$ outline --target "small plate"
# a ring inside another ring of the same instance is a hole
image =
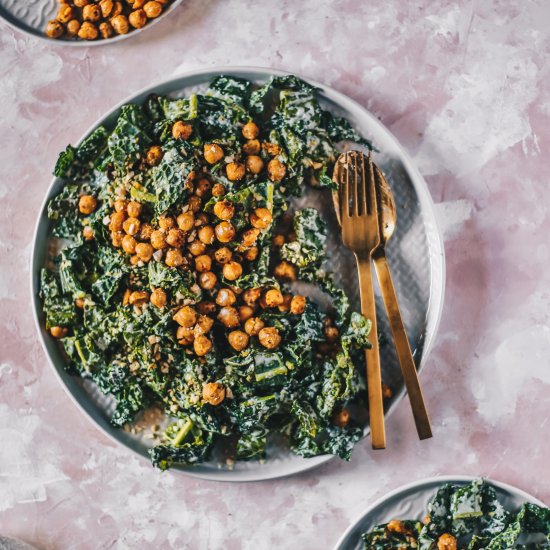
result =
[[[456,475],[430,478],[400,487],[386,495],[368,507],[347,530],[335,546],[333,550],[365,550],[361,534],[372,529],[377,525],[388,522],[393,519],[416,519],[420,520],[426,515],[427,505],[437,490],[446,483],[451,483],[457,485],[466,485],[479,478]],[[525,492],[510,485],[484,478],[486,482],[494,487],[500,500],[506,509],[510,510],[519,508],[524,502],[530,502],[542,506],[547,506],[542,502]]]
[[[152,27],[167,16],[180,4],[183,0],[174,0],[168,7],[164,9],[160,16],[150,21],[140,29],[135,29],[124,35],[117,35],[108,39],[99,39],[91,41],[67,38],[52,39],[45,36],[45,29],[48,21],[54,19],[60,5],[58,0],[0,0],[0,18],[4,19],[10,26],[28,35],[39,38],[53,44],[67,46],[86,47],[110,44],[138,35]]]

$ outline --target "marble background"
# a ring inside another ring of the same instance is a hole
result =
[[[550,323],[550,227],[547,156],[550,145],[550,5],[545,1],[312,0],[268,2],[185,0],[172,17],[140,36],[115,45],[86,49],[64,48],[23,36],[0,23],[0,400],[0,533],[22,538],[40,549],[174,548],[207,549],[329,548],[368,503],[401,484],[428,476],[447,473],[481,474],[516,485],[550,503]],[[446,302],[438,340],[421,378],[434,421],[435,439],[420,443],[415,434],[408,403],[404,400],[388,422],[388,450],[373,453],[367,440],[359,445],[350,464],[335,461],[305,475],[273,482],[235,485],[206,482],[156,471],[106,438],[76,409],[52,373],[36,336],[30,309],[29,258],[33,226],[58,151],[74,140],[100,115],[131,92],[179,71],[224,64],[248,64],[283,68],[326,83],[350,95],[378,115],[410,152],[428,182],[444,234],[448,266]]]

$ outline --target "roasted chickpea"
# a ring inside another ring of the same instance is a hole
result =
[[[150,166],[154,166],[158,165],[161,161],[164,154],[162,148],[159,146],[153,146],[148,149],[146,156],[146,161]],[[119,16],[115,19],[126,18],[123,16]],[[114,24],[114,19],[113,21],[113,26],[116,28]],[[126,34],[124,33],[118,33],[121,34]]]
[[[212,405],[218,405],[224,401],[226,392],[223,385],[215,382],[203,384],[202,394],[203,400]]]
[[[142,223],[140,229],[139,234],[139,238],[144,241],[149,240],[150,240],[151,237],[154,231],[153,227],[149,223],[145,222],[146,223]]]
[[[136,240],[133,236],[126,234],[122,239],[122,247],[124,251],[128,254],[134,254],[136,250],[137,241]]]
[[[108,21],[105,21],[99,24],[99,32],[102,37],[102,38],[107,39],[113,36],[114,32],[114,30],[112,26]]]
[[[132,305],[142,305],[148,302],[149,300],[149,296],[148,292],[144,291],[135,291],[130,293],[129,302]]]
[[[128,4],[130,4],[133,10],[137,9],[142,8],[145,4],[147,0],[126,0]]]
[[[249,247],[255,245],[255,244],[260,233],[260,230],[255,228],[249,228],[242,233],[242,237],[241,242],[244,247]]]
[[[137,29],[141,28],[145,26],[147,22],[147,17],[146,13],[143,9],[139,9],[134,11],[129,14],[128,18],[130,25]]]
[[[212,263],[212,259],[208,255],[202,254],[204,255],[200,255],[195,258],[195,269],[199,272],[206,272],[211,270]]]
[[[237,351],[241,351],[247,347],[249,340],[249,336],[245,332],[238,330],[234,330],[236,331],[231,331],[228,335],[228,341],[232,348]]]
[[[113,28],[117,34],[126,34],[129,32],[130,28],[128,20],[125,15],[119,14],[111,19],[111,24]],[[152,166],[153,166],[159,163],[162,157],[162,155],[157,161],[154,156],[150,156],[148,151],[147,156],[147,162]],[[160,147],[157,148],[160,149]]]
[[[269,161],[267,168],[269,179],[275,182],[279,182],[285,177],[286,173],[286,166],[281,162],[277,159],[273,159]]]
[[[227,221],[234,217],[235,209],[232,203],[226,200],[222,200],[224,201],[219,201],[214,204],[213,210],[214,214],[220,219],[226,221]]]
[[[143,261],[147,262],[151,260],[154,250],[150,243],[138,243],[135,248],[135,252],[139,258]]]
[[[259,174],[263,170],[264,164],[263,160],[259,156],[251,155],[246,158],[246,163],[245,161],[247,171],[255,175]]]
[[[294,265],[284,260],[275,267],[274,272],[274,276],[278,279],[288,281],[295,281],[297,277],[296,269]]]
[[[190,306],[182,306],[176,313],[173,317],[173,320],[179,325],[185,327],[189,327],[194,326],[198,319],[198,315],[195,309]]]
[[[242,133],[245,138],[249,140],[257,138],[259,134],[259,127],[252,121],[251,121],[244,125],[242,129]]]
[[[210,271],[200,273],[198,279],[198,283],[200,287],[206,290],[210,290],[215,286],[217,282],[217,278],[215,274]]]
[[[267,142],[262,143],[262,148],[268,155],[273,156],[279,155],[281,153],[281,149],[279,145],[275,143]]]
[[[254,310],[252,307],[245,305],[241,305],[238,309],[240,323],[242,324],[244,323],[254,315]]]
[[[258,336],[259,341],[261,345],[268,349],[274,349],[278,347],[281,341],[281,337],[277,328],[275,327],[264,327],[259,331]]]
[[[232,252],[229,248],[225,247],[221,247],[214,252],[214,257],[217,262],[223,265],[227,263],[231,260],[232,256]]]
[[[82,16],[85,21],[89,21],[93,23],[99,22],[101,18],[101,10],[99,6],[95,4],[89,4],[84,7],[82,12]]]
[[[281,305],[284,301],[283,295],[279,289],[274,288],[269,290],[265,294],[265,302],[268,307],[276,307]]]
[[[165,291],[161,288],[156,288],[151,294],[150,300],[153,305],[158,308],[162,308],[166,305],[167,297]]]
[[[457,540],[452,534],[444,533],[438,538],[437,545],[438,550],[457,550]]]
[[[93,240],[94,236],[94,234],[93,229],[89,226],[85,226],[82,230],[82,234],[85,240]]]
[[[218,240],[223,243],[227,243],[232,241],[236,235],[236,231],[234,227],[229,221],[223,221],[216,225],[215,229],[215,233]]]
[[[260,142],[260,141],[256,139],[253,139],[246,142],[242,147],[242,151],[247,155],[258,155],[261,149]]]
[[[158,218],[158,224],[161,230],[162,230],[166,232],[175,227],[175,222],[173,218],[169,216],[162,216]]]
[[[181,250],[172,248],[166,252],[165,262],[167,266],[172,267],[178,267],[184,264],[185,261]]]
[[[305,311],[306,303],[306,297],[299,295],[295,295],[297,296],[292,297],[290,304],[290,312],[293,314],[301,314]]]
[[[115,1],[114,4],[112,12],[110,13],[110,17],[112,18],[122,14],[123,10],[123,7],[121,2],[119,1]]]
[[[83,214],[88,215],[95,211],[97,204],[96,198],[91,195],[82,195],[79,199],[79,211]]]
[[[123,228],[126,233],[130,235],[136,235],[138,232],[140,228],[140,221],[138,218],[130,217],[123,222]]]
[[[224,277],[228,280],[233,281],[239,278],[242,274],[242,268],[241,264],[235,261],[230,261],[223,266],[222,272]]]
[[[154,230],[150,236],[150,240],[152,245],[156,250],[160,250],[166,248],[167,246],[165,235],[161,230]]]
[[[193,128],[191,124],[186,123],[182,121],[178,121],[173,124],[172,129],[172,135],[174,139],[178,139],[187,140],[192,136]]]
[[[111,234],[111,241],[114,247],[119,249],[122,245],[122,241],[124,234],[122,231],[112,231]]]
[[[216,197],[217,197],[225,195],[226,191],[224,186],[222,185],[224,184],[217,183],[213,185],[212,191],[212,195]]]
[[[73,0],[74,7],[75,6],[81,8],[89,4],[90,2],[90,0]]]
[[[252,226],[258,229],[264,229],[268,227],[272,221],[272,215],[270,211],[266,208],[256,208],[250,215],[250,221]]]
[[[240,323],[237,309],[231,306],[227,306],[221,308],[218,314],[217,318],[225,327],[230,328],[238,327]]]
[[[216,299],[216,304],[223,307],[226,306],[232,306],[236,301],[236,297],[234,293],[231,289],[225,288],[221,288],[217,294]]]
[[[211,244],[214,242],[215,234],[214,229],[211,225],[207,225],[202,227],[198,230],[197,235],[200,241],[205,244]]]
[[[63,26],[59,21],[55,20],[50,20],[47,24],[45,33],[48,37],[53,38],[58,38],[63,35],[64,30]]]
[[[206,213],[202,212],[203,213],[198,213],[195,218],[195,227],[199,227],[205,225],[207,225],[209,221],[209,217]]]
[[[110,217],[109,229],[112,231],[120,231],[123,229],[123,225],[126,218],[125,212],[113,212]]]
[[[72,6],[66,4],[61,5],[59,8],[55,19],[61,23],[67,23],[75,17],[75,11]]]
[[[251,317],[245,322],[244,327],[245,332],[251,336],[255,336],[259,334],[259,332],[263,329],[265,325],[264,321],[257,317]]]
[[[201,198],[196,195],[192,195],[188,200],[188,204],[189,208],[190,211],[196,213],[200,211],[202,205],[202,201]]]
[[[67,23],[65,28],[67,36],[72,37],[77,36],[81,26],[81,22],[76,19],[72,19]]]
[[[182,247],[185,242],[185,233],[179,229],[173,228],[168,231],[166,238],[166,243],[172,247],[177,248]]]
[[[100,0],[99,4],[100,10],[101,8],[101,13],[104,18],[107,18],[111,16],[114,8],[114,4],[113,0]]]
[[[123,198],[118,198],[114,201],[113,205],[116,212],[119,212],[126,213],[128,204],[128,200],[127,200]]]
[[[207,334],[212,328],[214,324],[214,320],[206,315],[200,315],[194,329],[195,336],[198,336],[200,334]]]
[[[226,165],[226,172],[227,178],[231,181],[238,181],[242,179],[245,175],[246,171],[245,165],[241,163],[235,162],[231,162]]]
[[[138,265],[141,261],[139,257],[135,254],[130,257],[130,263],[133,267],[134,266]]]
[[[204,157],[206,161],[210,164],[215,164],[222,160],[224,156],[224,151],[219,145],[214,143],[204,144]]]
[[[197,184],[195,188],[195,194],[200,197],[206,197],[209,193],[212,187],[212,183],[207,179],[206,178],[202,178]]]
[[[62,338],[66,336],[68,332],[68,329],[64,327],[56,326],[51,326],[50,331],[51,335],[55,338]]]
[[[195,336],[195,332],[193,327],[187,327],[179,326],[176,332],[176,336],[177,340],[180,345],[186,345],[191,344],[194,340]]]
[[[244,254],[245,259],[249,261],[254,261],[257,257],[259,253],[259,251],[258,247],[254,246],[249,248],[248,248]]]
[[[194,213],[192,211],[188,211],[177,216],[177,224],[180,230],[187,232],[193,229],[195,221]]]
[[[348,425],[350,418],[350,412],[344,408],[339,411],[333,415],[332,422],[335,425],[342,428],[346,427]],[[388,530],[390,530],[389,525],[388,526]]]
[[[148,18],[155,18],[159,16],[161,14],[162,10],[162,6],[158,1],[152,0],[153,1],[149,1],[142,7],[145,12]]]
[[[332,326],[328,326],[324,328],[324,334],[326,339],[329,343],[333,343],[337,340],[339,336],[339,332],[337,327]]]
[[[201,315],[208,315],[213,314],[216,310],[216,305],[214,302],[208,301],[202,301],[197,304],[197,309]]]
[[[188,245],[188,251],[194,256],[198,256],[203,254],[206,250],[206,245],[200,241],[199,240],[195,240]]]
[[[129,217],[133,217],[137,218],[141,214],[142,208],[142,204],[138,202],[134,201],[130,201],[127,205],[126,210]]]
[[[252,289],[248,289],[243,292],[242,297],[243,300],[246,305],[253,307],[261,296],[261,288],[254,288]]]
[[[210,339],[204,335],[198,335],[195,339],[193,344],[194,350],[197,356],[203,356],[207,354],[212,348],[212,343]]]

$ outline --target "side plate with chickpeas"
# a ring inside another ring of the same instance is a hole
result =
[[[110,434],[152,460],[161,469],[174,467],[203,477],[253,479],[275,477],[313,467],[335,454],[348,461],[366,426],[366,391],[361,365],[362,350],[369,345],[370,322],[354,310],[355,299],[341,274],[333,274],[331,267],[347,271],[344,253],[328,254],[334,243],[329,210],[332,167],[342,143],[371,147],[346,118],[332,115],[319,101],[318,89],[294,76],[282,74],[261,80],[255,70],[248,73],[215,75],[199,92],[171,96],[147,93],[122,106],[75,147],[70,146],[60,155],[55,168],[56,182],[41,222],[48,226],[50,252],[42,256],[35,283],[45,343],[67,385],[80,377],[103,414],[99,422]],[[393,391],[401,390],[389,374],[385,392],[391,404]],[[158,420],[144,428],[143,418],[159,411]],[[190,78],[187,85],[196,87],[197,79]]]

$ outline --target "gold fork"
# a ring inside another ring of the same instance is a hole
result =
[[[386,448],[381,373],[373,282],[371,267],[371,254],[380,246],[380,238],[376,190],[370,155],[367,160],[369,164],[368,175],[365,169],[365,156],[360,152],[354,151],[340,155],[334,170],[334,179],[338,184],[339,193],[340,217],[342,228],[342,238],[344,245],[354,253],[358,268],[362,314],[368,318],[372,324],[370,340],[373,346],[369,349],[365,350],[371,438],[373,450]]]

